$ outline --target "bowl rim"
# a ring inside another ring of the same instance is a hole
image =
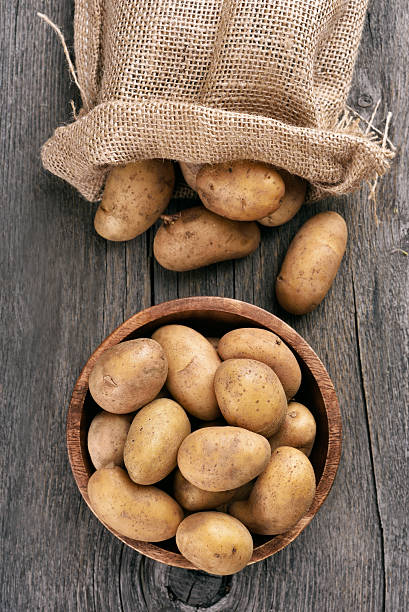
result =
[[[168,551],[153,543],[132,540],[123,536],[103,522],[92,509],[87,492],[88,475],[82,451],[80,426],[83,406],[88,388],[89,375],[96,361],[105,350],[117,344],[130,334],[145,325],[165,316],[184,313],[187,318],[195,312],[204,311],[238,315],[251,319],[254,324],[265,327],[281,337],[306,364],[318,387],[323,399],[328,422],[328,449],[322,473],[318,482],[313,502],[307,514],[291,529],[286,533],[274,536],[266,542],[255,547],[249,565],[267,558],[280,551],[296,538],[311,521],[329,494],[334,481],[340,460],[342,439],[342,426],[340,410],[334,386],[324,365],[309,344],[290,326],[275,315],[255,305],[231,298],[207,296],[198,296],[171,300],[146,308],[128,318],[103,340],[88,359],[76,382],[68,409],[66,429],[66,442],[71,469],[80,493],[91,510],[102,524],[120,540],[135,550],[150,558],[168,565],[188,569],[198,569],[179,553]]]

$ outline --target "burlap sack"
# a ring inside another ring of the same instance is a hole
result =
[[[72,124],[59,128],[42,149],[43,166],[73,185],[89,200],[99,200],[107,170],[112,165],[148,158],[162,158],[195,162],[217,162],[248,158],[268,162],[307,179],[312,184],[312,197],[347,193],[359,187],[361,183],[385,172],[391,153],[372,138],[363,135],[355,123],[339,122],[345,106],[368,0],[75,0],[75,59],[83,106],[80,116]]]

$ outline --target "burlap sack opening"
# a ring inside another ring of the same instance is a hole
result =
[[[113,165],[149,158],[163,158],[200,163],[250,159],[265,161],[303,177],[311,183],[311,198],[348,193],[386,171],[392,153],[372,135],[364,135],[356,124],[342,120],[368,0],[75,0],[75,59],[83,106],[80,115],[72,124],[58,128],[42,149],[42,159],[45,167],[77,188],[85,198],[94,201],[100,198],[107,170]]]

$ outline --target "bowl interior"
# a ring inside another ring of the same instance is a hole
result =
[[[167,313],[136,325],[128,327],[124,324],[110,336],[96,352],[102,351],[118,342],[143,337],[148,337],[160,326],[171,323],[178,323],[190,326],[205,335],[219,337],[236,327],[257,327],[271,330],[282,338],[292,350],[300,365],[302,372],[302,385],[295,399],[306,405],[314,415],[317,425],[316,440],[310,457],[315,473],[317,485],[316,498],[308,514],[291,530],[285,534],[277,536],[263,536],[253,535],[254,543],[254,553],[251,562],[255,562],[276,552],[293,540],[312,518],[325,498],[332,483],[339,460],[339,451],[330,459],[329,454],[331,423],[340,416],[334,390],[323,366],[313,351],[301,337],[284,323],[272,315],[255,307],[250,307],[269,316],[268,321],[255,320],[254,312],[248,315],[211,309],[187,310]],[[71,403],[67,431],[67,436],[71,465],[78,485],[85,499],[89,503],[86,487],[90,475],[95,471],[90,459],[87,448],[87,433],[91,420],[100,409],[90,395],[87,383],[89,374],[95,361],[95,353],[87,364],[79,380]],[[111,530],[123,541],[133,548],[157,560],[181,567],[194,567],[179,554],[176,547],[175,538],[156,544],[151,544],[130,540]],[[313,374],[316,360],[327,378],[324,385],[319,381],[321,377]],[[168,477],[156,485],[171,493],[172,477]],[[293,333],[302,343],[296,348],[290,338]],[[329,384],[333,393],[332,403],[326,398]],[[330,483],[326,476],[329,468]],[[81,377],[85,378],[80,385]]]

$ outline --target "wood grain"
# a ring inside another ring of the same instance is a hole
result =
[[[92,229],[94,207],[81,200],[73,190],[41,169],[39,147],[58,125],[71,120],[70,99],[79,100],[69,78],[62,50],[55,36],[35,15],[37,9],[48,14],[63,30],[72,49],[72,3],[61,0],[20,0],[0,6],[1,186],[1,327],[0,342],[2,426],[0,430],[1,558],[1,609],[6,611],[103,610],[149,611],[192,610],[316,612],[406,610],[408,599],[408,478],[407,467],[408,429],[408,256],[408,129],[409,51],[407,43],[409,20],[406,0],[371,1],[349,103],[368,119],[379,97],[383,101],[375,124],[382,130],[388,109],[394,113],[391,135],[399,150],[390,174],[381,182],[377,205],[378,225],[365,187],[356,195],[307,207],[283,228],[264,229],[261,249],[246,260],[179,275],[161,270],[151,259],[152,232],[127,244],[108,245]],[[310,526],[289,546],[271,558],[244,569],[239,575],[223,579],[160,564],[139,555],[114,538],[87,509],[71,475],[65,449],[65,417],[74,382],[88,357],[106,335],[130,315],[156,302],[192,295],[218,295],[247,300],[277,314],[296,329],[318,353],[335,384],[343,417],[344,432],[343,455],[333,490]],[[351,236],[347,252],[331,292],[316,311],[298,319],[279,310],[273,295],[274,280],[288,244],[298,228],[314,212],[333,208],[345,216]]]

